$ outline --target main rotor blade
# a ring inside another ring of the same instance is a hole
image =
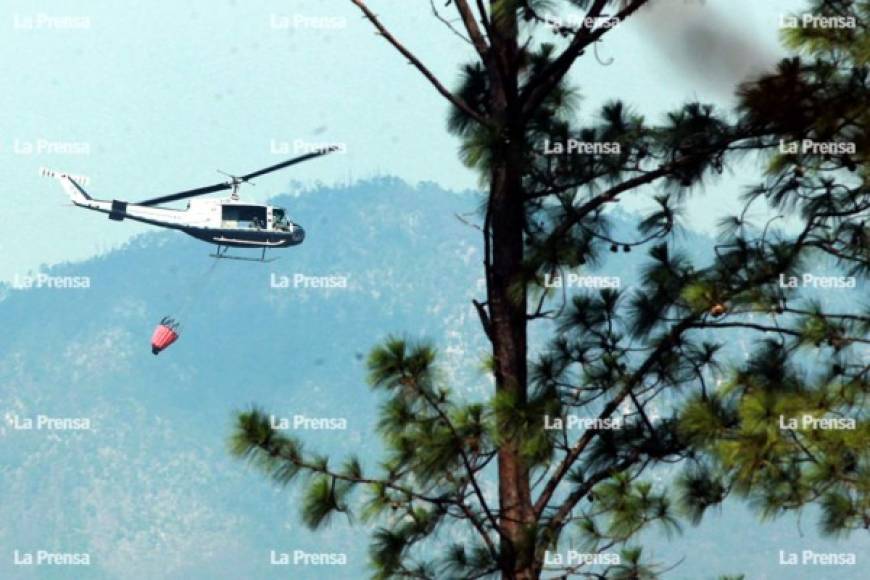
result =
[[[335,145],[324,149],[303,155],[275,165],[239,177],[240,181],[247,181],[256,177],[315,158],[321,156],[331,153],[338,149]]]
[[[160,197],[138,202],[137,205],[152,206],[192,197],[229,189],[232,187],[232,183],[224,183],[188,190]]]
[[[251,173],[238,177],[232,177],[232,181],[184,191],[168,195],[139,202],[137,205],[149,206],[161,204],[215,192],[230,189],[239,183],[248,181],[256,177],[306,161],[321,156],[331,153],[338,149],[336,145],[327,148],[303,155]]]

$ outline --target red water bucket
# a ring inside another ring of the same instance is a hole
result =
[[[175,330],[164,324],[158,325],[153,334],[151,339],[152,353],[156,355],[169,346],[178,339],[178,334]]]

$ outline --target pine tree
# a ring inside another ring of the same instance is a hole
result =
[[[374,348],[368,360],[369,382],[384,398],[377,430],[387,450],[379,469],[365,469],[356,457],[335,468],[328,459],[306,451],[300,441],[270,428],[266,413],[256,408],[239,415],[232,449],[284,484],[305,475],[304,521],[316,530],[338,513],[355,513],[378,524],[370,549],[376,577],[537,579],[545,569],[566,576],[588,572],[598,578],[654,578],[665,568],[646,560],[636,535],[650,526],[675,534],[684,520],[694,524],[732,493],[744,497],[767,518],[814,504],[821,506],[821,530],[836,535],[870,527],[870,425],[867,420],[869,311],[827,312],[801,288],[781,284],[826,259],[861,286],[870,268],[868,172],[868,1],[814,0],[808,13],[855,19],[855,27],[823,31],[808,26],[787,31],[785,40],[796,53],[767,75],[739,87],[740,107],[727,113],[694,101],[674,110],[655,126],[617,99],[606,104],[592,125],[576,121],[577,90],[566,82],[570,67],[612,28],[635,15],[649,0],[448,0],[433,12],[474,48],[477,60],[463,66],[460,86],[451,91],[394,35],[364,0],[351,0],[380,34],[412,64],[452,106],[448,128],[462,139],[461,159],[478,171],[487,190],[481,216],[487,296],[473,303],[490,344],[495,391],[489,400],[469,401],[441,380],[433,346],[396,337]],[[721,219],[721,237],[711,263],[693,263],[675,238],[683,204],[705,182],[748,154],[768,162],[764,180],[745,194],[745,211]],[[634,249],[648,253],[640,285],[632,289],[554,291],[548,281]],[[627,196],[649,196],[658,206],[641,221],[634,239],[618,239],[607,215]],[[593,554],[620,553],[618,563],[549,565],[545,555],[571,540]],[[737,331],[754,337],[748,359],[730,365],[722,351]],[[615,144],[608,150],[551,154],[541,144],[570,141]],[[580,415],[598,421],[586,430],[545,429],[545,419]],[[535,323],[555,330],[542,354],[530,356],[528,334]],[[651,475],[679,468],[671,489],[651,484]],[[833,148],[790,151],[784,144],[834,143]],[[775,217],[761,224],[746,217],[760,207]],[[849,428],[819,429],[812,420],[838,420]],[[560,10],[583,11],[580,19],[557,18]],[[791,417],[801,420],[796,428],[779,423]],[[602,427],[612,420],[620,420],[619,429]]]

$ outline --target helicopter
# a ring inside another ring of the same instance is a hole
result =
[[[179,230],[197,239],[217,245],[217,251],[210,257],[264,262],[273,260],[266,260],[266,249],[283,248],[301,244],[305,237],[305,229],[290,220],[284,208],[241,201],[238,194],[239,186],[257,177],[331,153],[339,148],[329,146],[241,176],[225,174],[230,179],[218,184],[183,191],[134,203],[116,200],[102,200],[91,197],[84,189],[88,179],[43,168],[40,175],[57,178],[75,206],[107,214],[109,219],[117,221],[128,219],[166,228]],[[231,248],[254,248],[263,250],[259,258],[229,255],[227,251]],[[189,199],[223,190],[232,190],[230,196],[225,198]],[[186,209],[160,207],[164,204],[189,198]]]

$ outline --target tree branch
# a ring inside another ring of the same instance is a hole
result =
[[[469,477],[469,481],[476,496],[483,512],[493,528],[501,536],[503,533],[495,518],[493,513],[488,504],[476,478],[476,470],[473,468],[464,448],[465,442],[460,436],[452,422],[438,403],[432,399],[427,391],[423,388],[417,388],[421,395],[434,410],[445,424],[459,445],[458,451]]]
[[[624,471],[634,465],[640,456],[641,451],[635,447],[628,456],[621,461],[595,474],[585,481],[567,497],[556,513],[547,525],[555,536],[558,536],[565,521],[571,513],[578,502],[590,492],[594,486],[606,479]]]
[[[440,21],[452,32],[458,37],[469,44],[473,44],[471,40],[455,27],[452,22],[440,14],[435,4],[435,0],[430,0],[430,5],[434,16]]]
[[[459,14],[471,40],[481,59],[486,62],[488,58],[490,48],[478,25],[473,11],[466,0],[453,0]]]
[[[699,319],[704,313],[692,313],[673,325],[667,334],[626,382],[619,394],[607,404],[599,415],[599,419],[604,419],[610,416],[630,393],[643,379],[664,353],[675,346],[684,332],[690,329],[699,327]],[[534,505],[535,513],[540,516],[551,500],[557,488],[572,466],[594,437],[597,431],[587,429],[563,459],[552,478],[548,482]],[[785,271],[799,256],[806,246],[806,239],[814,227],[815,216],[811,216],[802,232],[798,235],[792,247],[790,259],[777,271],[766,272],[757,278],[746,280],[742,288],[734,289],[733,293],[737,294],[749,287],[756,286],[776,278],[781,271]],[[776,327],[775,331],[781,331]]]
[[[484,4],[484,0],[476,0],[476,4],[478,8],[480,20],[488,37],[491,35],[491,23],[488,17],[488,13]]]
[[[435,88],[445,99],[482,125],[487,125],[488,121],[462,99],[448,90],[428,68],[412,53],[394,37],[378,18],[368,7],[363,0],[349,0],[361,10],[366,18],[371,22],[378,32],[382,36],[412,64]]]
[[[528,82],[521,95],[522,109],[524,118],[529,118],[564,77],[585,48],[596,41],[614,26],[630,16],[650,0],[634,0],[614,16],[597,28],[593,29],[590,24],[599,17],[608,0],[596,0],[583,19],[583,24],[576,32],[569,46],[539,74]]]
[[[487,312],[484,304],[475,299],[472,299],[472,302],[478,314],[484,331],[487,337],[490,341],[492,340],[491,327],[489,316]]]
[[[591,212],[608,203],[617,201],[618,195],[624,192],[634,190],[643,185],[649,184],[673,174],[683,166],[721,149],[723,151],[731,149],[735,143],[758,136],[756,133],[748,133],[731,136],[716,146],[680,157],[673,161],[659,165],[656,169],[641,174],[619,183],[596,195],[578,207],[570,209],[570,216],[566,219],[550,234],[549,239],[558,239],[566,235],[570,229]]]
[[[767,333],[767,332],[787,335],[795,337],[802,337],[801,332],[791,329],[773,326],[768,326],[756,323],[732,321],[733,322],[713,322],[705,321],[693,324],[693,328],[740,328],[754,330]],[[853,342],[864,343],[870,343],[870,340],[855,337],[843,336],[843,341],[849,343]]]
[[[681,334],[693,325],[696,316],[691,316],[673,327],[665,339],[661,340],[657,347],[631,376],[617,395],[605,405],[598,418],[602,420],[608,418],[631,393],[632,389],[641,381],[663,353],[674,345]],[[556,471],[544,488],[534,506],[535,513],[540,516],[549,503],[562,480],[568,473],[572,465],[592,440],[598,431],[590,429],[585,431],[575,444],[563,459]]]

